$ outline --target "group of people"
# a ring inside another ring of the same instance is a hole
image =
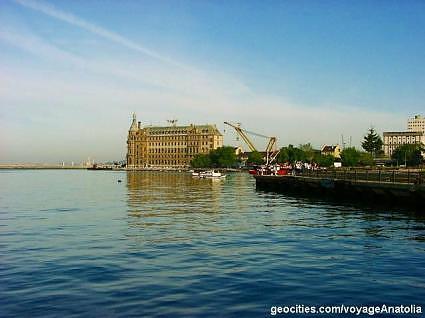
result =
[[[291,175],[301,174],[304,170],[312,171],[321,169],[317,163],[312,163],[299,161],[293,162],[295,163],[286,162],[282,164],[274,164],[274,165],[258,167],[257,170],[257,174],[262,175],[282,175],[293,174]]]
[[[297,172],[301,172],[304,170],[317,170],[321,167],[316,163],[312,163],[306,162],[298,161],[294,163],[293,168]]]

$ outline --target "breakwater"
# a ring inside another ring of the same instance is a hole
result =
[[[306,195],[319,195],[325,198],[358,200],[367,199],[374,203],[395,203],[419,206],[425,201],[425,176],[423,171],[375,170],[326,170],[324,171],[308,171],[295,175],[276,176],[268,175],[262,175],[255,176],[257,188],[279,192],[298,193]]]

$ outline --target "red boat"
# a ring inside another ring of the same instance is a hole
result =
[[[249,174],[254,175],[288,175],[292,169],[292,167],[285,166],[281,165],[276,165],[272,166],[259,166],[249,170]]]

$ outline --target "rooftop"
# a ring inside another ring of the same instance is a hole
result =
[[[402,131],[396,132],[398,131],[394,131],[392,132],[383,132],[383,135],[406,135],[404,136],[411,135],[420,136],[424,135],[424,132],[416,131]]]
[[[140,128],[140,130],[144,130],[149,133],[157,134],[164,133],[172,134],[175,133],[188,133],[188,132],[193,130],[197,130],[204,133],[213,133],[219,135],[221,135],[220,131],[219,131],[215,125],[206,124],[204,125],[196,125],[190,124],[192,125],[182,126],[147,126]]]
[[[334,152],[335,150],[338,146],[339,145],[331,145],[333,146],[327,145],[325,145],[323,146],[321,151],[324,152]]]

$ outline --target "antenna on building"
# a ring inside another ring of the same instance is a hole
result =
[[[166,121],[173,126],[174,127],[175,127],[178,120],[176,119],[170,119]]]

